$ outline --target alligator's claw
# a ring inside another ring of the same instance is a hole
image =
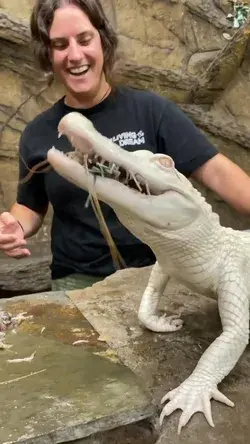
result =
[[[195,412],[202,412],[210,426],[214,427],[211,409],[211,398],[221,402],[231,407],[235,404],[231,401],[217,389],[217,387],[209,385],[207,381],[203,381],[199,380],[195,381],[188,378],[187,380],[183,382],[180,386],[170,391],[162,398],[161,403],[163,403],[168,400],[171,401],[165,405],[160,416],[160,424],[162,425],[165,416],[169,416],[174,411],[180,408],[183,412],[180,417],[178,427],[178,434],[180,434],[181,430],[188,422]]]
[[[147,328],[152,331],[159,333],[170,332],[176,331],[181,329],[183,324],[183,320],[177,315],[168,316],[165,314],[161,316],[153,315],[146,316],[139,318],[140,322]]]

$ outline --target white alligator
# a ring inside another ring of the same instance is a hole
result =
[[[249,302],[250,234],[220,226],[219,216],[213,212],[211,207],[200,193],[185,176],[176,170],[173,160],[168,156],[141,150],[131,153],[124,150],[107,138],[98,133],[91,122],[80,114],[74,112],[63,117],[58,126],[58,131],[68,137],[75,149],[76,160],[68,157],[53,147],[48,151],[47,160],[56,172],[80,188],[87,190],[94,189],[99,199],[112,207],[122,224],[134,235],[151,248],[157,260],[153,267],[148,283],[141,300],[138,315],[140,322],[147,328],[155,332],[174,332],[182,327],[182,320],[176,316],[159,316],[157,312],[159,301],[171,276],[177,279],[192,290],[205,295],[217,295],[219,312],[222,324],[222,332],[202,355],[191,375],[175,389],[170,391],[163,397],[162,402],[169,401],[164,407],[160,416],[160,422],[178,408],[182,410],[178,427],[178,434],[195,412],[203,412],[209,424],[214,427],[211,409],[211,398],[233,407],[234,403],[218,390],[217,386],[233,369],[247,346],[249,339]],[[93,174],[90,167],[97,157],[109,163],[109,178]],[[81,157],[88,158],[89,169],[78,161]]]

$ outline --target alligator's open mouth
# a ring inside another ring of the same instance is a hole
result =
[[[63,117],[60,121],[58,127],[58,137],[65,136],[71,144],[73,149],[65,155],[75,162],[66,162],[63,153],[56,152],[50,149],[47,154],[47,160],[56,171],[68,180],[85,189],[95,183],[100,193],[102,191],[103,179],[107,179],[105,187],[112,187],[117,181],[117,187],[121,194],[125,189],[140,193],[144,197],[149,196],[158,196],[169,190],[165,175],[167,169],[171,169],[175,166],[172,158],[163,154],[153,154],[150,150],[145,148],[131,152],[125,150],[108,138],[99,133],[94,126],[92,122],[82,115],[76,112],[72,112]],[[91,180],[87,180],[87,173]]]
[[[77,162],[88,170],[88,172],[95,176],[100,176],[104,178],[109,178],[121,183],[126,186],[143,194],[148,195],[158,195],[160,194],[151,189],[150,188],[146,180],[139,174],[135,174],[121,166],[117,165],[116,163],[107,161],[97,154],[83,154],[77,150],[72,152],[67,153],[66,156],[72,159]]]
[[[135,174],[116,164],[103,159],[100,155],[96,154],[92,155],[84,154],[76,150],[66,153],[60,152],[60,154],[69,158],[78,163],[94,176],[100,176],[104,178],[109,178],[121,183],[126,186],[143,194],[148,195],[159,195],[153,190],[151,190],[146,180],[139,174]],[[30,169],[26,177],[19,182],[23,183],[27,182],[34,173],[40,173],[49,171],[51,167],[48,161],[45,160],[40,162]]]

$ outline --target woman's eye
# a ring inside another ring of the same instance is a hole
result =
[[[67,43],[65,42],[53,42],[51,46],[52,46],[53,49],[56,49],[61,50],[66,48],[67,47]]]
[[[91,40],[91,38],[81,38],[83,39],[79,39],[78,43],[82,45],[86,45],[90,44]]]

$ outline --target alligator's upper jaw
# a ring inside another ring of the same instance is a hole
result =
[[[91,192],[91,188],[95,192],[99,199],[111,206],[115,210],[120,209],[154,226],[163,227],[167,224],[167,216],[172,210],[172,199],[166,199],[166,192],[173,191],[182,194],[183,186],[175,170],[173,161],[170,157],[162,155],[154,155],[149,151],[139,150],[131,153],[121,148],[110,140],[98,133],[91,122],[80,114],[76,113],[70,113],[61,120],[59,127],[59,131],[66,135],[81,156],[81,164],[84,156],[96,154],[116,167],[123,168],[133,182],[135,190],[130,188],[131,184],[125,180],[125,184],[120,181],[121,177],[112,178],[97,176],[89,172],[87,168],[54,148],[50,149],[47,154],[47,160],[57,173],[78,187]],[[144,185],[144,190],[140,190],[138,183]]]
[[[169,188],[166,177],[166,171],[158,162],[159,157],[171,162],[171,168],[174,161],[167,156],[161,155],[153,155],[151,151],[141,150],[130,152],[125,150],[108,138],[99,133],[88,119],[82,115],[76,112],[72,112],[63,117],[59,123],[58,131],[66,136],[71,142],[77,153],[80,153],[82,158],[85,154],[90,157],[95,154],[105,161],[111,166],[119,167],[128,174],[130,178],[134,178],[135,182],[137,178],[139,182],[145,185],[147,183],[152,194],[161,194]],[[116,178],[120,182],[121,176]],[[123,183],[128,184],[128,182]]]

